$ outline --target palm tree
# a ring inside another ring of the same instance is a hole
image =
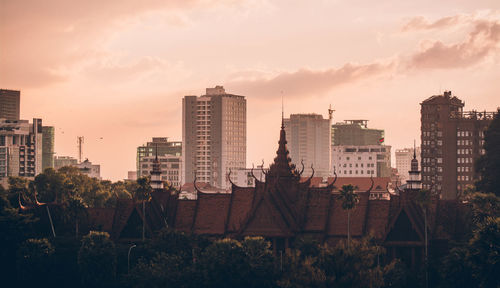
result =
[[[341,190],[340,191],[340,198],[342,201],[342,209],[347,210],[348,216],[348,237],[347,246],[349,250],[350,236],[350,211],[355,208],[356,204],[359,202],[359,198],[357,194],[355,193],[354,192],[354,186],[350,184],[346,185],[343,185]]]
[[[151,196],[151,190],[150,181],[149,177],[142,177],[136,180],[138,185],[136,192],[136,198],[142,201],[143,218],[142,237],[143,242],[145,239],[145,223],[146,219],[145,210],[145,202],[149,200]]]

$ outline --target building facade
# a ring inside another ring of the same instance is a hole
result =
[[[255,187],[255,178],[262,182],[265,178],[265,174],[268,169],[263,169],[261,165],[254,169],[252,168],[243,168],[231,170],[231,172],[229,176],[234,184],[240,187]]]
[[[96,164],[93,164],[87,159],[82,162],[74,166],[76,167],[84,174],[92,178],[96,178],[100,180],[101,180],[100,171],[100,165]]]
[[[163,181],[167,181],[175,187],[178,187],[184,183],[182,180],[182,156],[164,155],[162,156],[157,156],[160,165],[161,179]],[[150,176],[152,172],[154,167],[154,163],[156,156],[147,156],[142,159],[141,166],[141,174],[136,177],[145,177]]]
[[[346,145],[340,145],[336,146],[332,146],[332,162],[335,170],[339,177],[391,177],[391,146],[381,145],[368,145],[364,146]]]
[[[288,136],[288,146],[292,162],[296,167],[300,167],[302,160],[305,167],[305,173],[309,175],[312,171],[310,166],[313,165],[316,175],[322,177],[327,177],[331,175],[331,119],[323,119],[322,115],[314,114],[291,114],[290,118],[284,119],[285,130]]]
[[[4,187],[9,176],[33,177],[42,172],[42,120],[34,118],[32,124],[27,120],[9,120],[1,118],[0,121],[0,178]]]
[[[340,122],[332,125],[332,145],[336,146],[339,145],[354,145],[358,146],[371,145],[378,145],[384,143],[384,130],[368,128],[367,125],[368,120],[345,120],[344,122]]]
[[[0,118],[11,120],[20,120],[20,91],[3,89],[0,89]]]
[[[194,182],[195,176],[199,182],[208,183],[215,187],[225,189],[230,185],[227,176],[230,169],[246,168],[246,100],[244,96],[227,94],[221,85],[214,88],[207,88],[204,96],[187,96],[183,97],[182,130],[182,154],[184,167],[182,178],[187,182]]]
[[[152,157],[156,155],[161,156],[170,155],[180,157],[182,153],[182,142],[178,141],[169,141],[167,137],[153,137],[151,142],[148,142],[144,145],[137,147],[137,155],[136,160],[137,170],[137,176],[145,176],[149,175],[149,172],[145,173],[142,168],[144,162],[143,159],[145,157]]]
[[[406,182],[409,178],[409,172],[411,169],[411,165],[414,153],[419,164],[421,161],[421,151],[420,147],[417,147],[416,150],[413,148],[408,148],[398,149],[395,151],[396,165],[397,173],[399,177],[398,181],[401,183]]]
[[[54,127],[52,126],[42,126],[42,171],[49,167],[54,168],[54,142],[55,138]]]
[[[484,152],[483,148],[484,140],[484,132],[494,117],[495,112],[464,111],[464,102],[452,95],[451,91],[446,91],[441,95],[435,95],[421,102],[421,148],[422,184],[424,189],[429,189],[438,194],[444,199],[454,199],[476,181],[478,175],[474,172],[474,163]]]
[[[68,156],[54,156],[54,169],[58,170],[59,169],[66,166],[75,166],[78,164],[78,160],[75,158]]]

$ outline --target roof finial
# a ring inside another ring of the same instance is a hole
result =
[[[416,159],[416,141],[414,138],[414,153],[413,158]]]
[[[158,161],[158,143],[156,143],[155,146],[155,160]]]
[[[282,108],[282,118],[281,129],[282,129],[286,128],[284,126],[284,104],[283,95],[283,91],[281,91]]]

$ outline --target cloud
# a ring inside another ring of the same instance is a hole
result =
[[[500,21],[477,20],[473,22],[473,29],[468,35],[466,40],[462,42],[454,44],[445,44],[440,41],[428,41],[423,43],[421,49],[413,55],[409,61],[411,67],[419,69],[448,69],[469,67],[482,61],[490,55],[498,51],[500,40]]]
[[[471,17],[467,15],[456,15],[452,16],[441,18],[433,22],[429,21],[429,20],[422,16],[415,17],[411,19],[403,26],[402,31],[404,32],[416,30],[423,30],[440,29],[455,26],[471,20]]]
[[[300,97],[312,95],[321,95],[341,85],[350,84],[367,79],[395,74],[404,74],[412,72],[421,72],[431,69],[456,69],[467,68],[482,62],[489,56],[498,52],[500,41],[500,19],[493,17],[480,18],[467,15],[457,15],[439,19],[431,22],[422,17],[413,18],[404,26],[403,30],[408,31],[417,29],[426,30],[432,29],[437,30],[449,29],[458,25],[466,25],[469,31],[463,41],[455,44],[446,44],[441,41],[429,40],[421,43],[421,47],[411,54],[403,56],[395,56],[389,61],[376,61],[364,64],[346,64],[342,67],[323,70],[300,69],[292,72],[275,73],[271,76],[264,72],[254,71],[235,74],[235,79],[227,81],[225,85],[230,88],[262,99],[271,99],[280,97],[282,92],[289,97]]]
[[[173,26],[182,25],[189,21],[181,14],[196,8],[209,7],[216,5],[232,5],[232,0],[223,1],[207,0],[146,0],[142,1],[128,0],[110,0],[106,1],[96,0],[77,1],[55,0],[40,1],[36,0],[17,1],[13,0],[2,0],[0,4],[0,44],[0,65],[1,85],[21,89],[45,86],[67,80],[65,76],[54,72],[68,70],[71,66],[101,53],[109,37],[131,22],[140,21],[140,16],[149,13],[160,13],[166,24]]]
[[[280,97],[282,92],[289,97],[299,97],[307,95],[316,95],[324,93],[332,89],[337,86],[387,73],[394,70],[395,66],[393,61],[388,63],[374,63],[363,65],[349,63],[338,69],[317,70],[303,69],[293,72],[284,72],[269,78],[263,77],[255,77],[249,80],[239,79],[241,80],[228,81],[225,85],[232,90],[241,91],[247,95],[251,95],[257,97]]]

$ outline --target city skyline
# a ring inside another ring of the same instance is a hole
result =
[[[200,95],[205,87],[223,86],[232,93],[247,96],[247,167],[264,159],[267,167],[274,157],[281,117],[281,96],[285,102],[285,115],[296,113],[318,113],[326,117],[328,104],[333,104],[333,123],[349,119],[370,119],[370,126],[385,129],[385,142],[395,148],[413,147],[413,139],[420,140],[420,102],[449,89],[465,102],[465,108],[494,111],[498,104],[498,90],[492,85],[499,76],[500,4],[496,1],[454,1],[428,5],[427,1],[407,5],[385,1],[375,4],[343,3],[336,1],[318,1],[314,7],[306,2],[290,7],[284,2],[253,1],[229,2],[194,1],[163,3],[148,0],[139,6],[126,2],[119,7],[114,3],[84,2],[56,10],[57,1],[22,5],[3,0],[0,4],[0,40],[5,44],[0,51],[0,88],[21,90],[21,119],[42,118],[44,125],[55,126],[55,150],[58,155],[77,156],[76,136],[85,136],[84,157],[102,165],[102,177],[114,180],[126,178],[127,170],[134,170],[136,147],[157,136],[167,136],[173,140],[182,140],[182,96]]]

